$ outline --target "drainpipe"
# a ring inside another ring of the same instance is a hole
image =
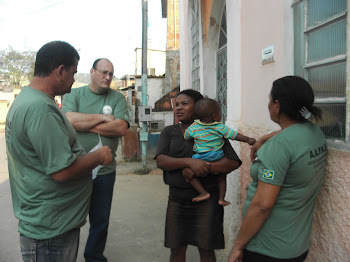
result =
[[[141,78],[142,86],[142,106],[147,106],[147,42],[148,34],[147,36],[148,28],[148,0],[142,0],[142,74]],[[147,149],[148,133],[148,129],[147,122],[143,120],[142,125],[142,130],[140,134],[140,139],[142,147],[142,157],[143,169],[146,170],[148,169],[147,163],[146,158],[147,160]]]
[[[128,104],[128,113],[130,122],[134,123],[133,105],[132,104],[132,87],[128,87],[128,102],[127,100]]]

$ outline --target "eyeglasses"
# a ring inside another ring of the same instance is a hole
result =
[[[98,71],[105,76],[107,76],[107,74],[110,78],[114,78],[114,76],[112,72],[104,71],[100,70],[96,68],[93,69]]]

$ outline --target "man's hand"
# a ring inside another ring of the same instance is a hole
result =
[[[108,165],[113,161],[113,157],[111,149],[107,146],[103,146],[95,151],[81,156],[78,156],[74,162],[70,166],[63,169],[55,173],[51,174],[52,179],[58,182],[67,182],[67,181],[79,179],[85,176],[91,176],[91,171],[99,165]]]
[[[110,164],[113,160],[113,157],[111,149],[107,146],[103,146],[95,151],[98,155],[100,159],[100,165],[106,165]]]
[[[113,121],[115,119],[114,116],[115,115],[102,115],[103,117],[103,122],[105,123]]]
[[[104,118],[104,122],[101,123],[89,129],[88,131],[94,133],[102,135],[100,136],[112,137],[119,136],[123,136],[126,134],[128,127],[128,122],[124,120],[120,119],[115,119],[111,120],[112,116],[114,118],[113,116],[102,115]]]
[[[112,121],[115,119],[111,119],[112,117],[114,118],[115,117],[111,115],[95,114],[88,114],[77,112],[66,112],[65,115],[76,131],[82,132],[86,132],[90,129],[100,124]]]

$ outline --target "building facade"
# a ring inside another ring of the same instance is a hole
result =
[[[316,205],[312,238],[312,245],[307,261],[350,261],[350,192],[349,188],[350,176],[350,127],[349,120],[350,102],[349,98],[350,90],[350,62],[346,59],[350,51],[348,43],[350,29],[348,11],[350,5],[348,0],[331,1],[327,0],[252,0],[248,1],[238,0],[179,0],[180,38],[180,89],[193,88],[210,97],[218,100],[222,106],[223,119],[226,124],[244,134],[257,138],[271,131],[280,129],[270,119],[267,107],[269,92],[275,79],[288,75],[300,75],[309,81],[314,90],[316,103],[323,111],[323,120],[319,124],[327,137],[329,152],[327,163],[327,172],[326,179]],[[241,206],[244,201],[247,187],[250,181],[249,170],[250,166],[249,153],[249,146],[235,142],[231,142],[243,161],[241,168],[228,175],[228,199],[232,204],[225,208],[225,233],[228,252],[237,233],[241,222]]]

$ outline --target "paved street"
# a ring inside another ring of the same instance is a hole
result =
[[[163,246],[164,235],[164,223],[168,189],[163,183],[161,171],[155,167],[155,162],[151,160],[147,162],[153,170],[149,175],[137,175],[133,172],[143,166],[140,162],[125,162],[119,163],[118,173],[115,188],[109,234],[105,254],[108,258],[110,262],[164,262],[169,261],[169,250]],[[1,212],[0,219],[0,262],[20,262],[21,260],[17,228],[17,220],[13,214],[8,176],[4,133],[0,133],[0,208]],[[82,228],[80,245],[78,258],[77,262],[84,262],[82,252],[86,242],[88,226],[87,224]],[[199,261],[199,257],[196,249],[189,246],[187,257],[187,262],[192,262]],[[224,254],[218,253],[218,262],[223,261],[227,261]]]

